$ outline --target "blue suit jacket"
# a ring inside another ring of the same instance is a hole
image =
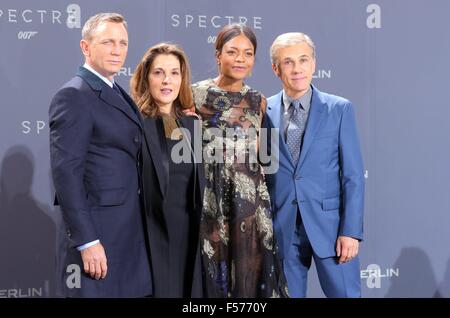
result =
[[[151,276],[146,244],[139,191],[139,153],[143,139],[140,115],[126,92],[122,90],[123,98],[97,76],[81,66],[77,75],[60,89],[53,98],[49,109],[51,166],[56,195],[62,211],[67,230],[66,250],[62,260],[63,270],[62,285],[65,289],[65,295],[75,297],[139,297],[151,294]],[[100,238],[107,256],[108,272],[105,279],[97,281],[84,274],[80,253],[75,247]],[[67,276],[66,269],[68,264],[78,264],[81,268],[81,288],[69,288],[66,283]]]
[[[279,168],[276,173],[266,175],[274,213],[274,227],[282,258],[290,246],[295,229],[297,209],[299,209],[308,237],[315,252],[320,258],[336,256],[335,247],[337,237],[342,235],[362,239],[363,233],[364,179],[363,167],[352,103],[340,97],[324,93],[312,87],[312,98],[310,111],[298,165],[294,166],[281,128],[278,133],[279,148],[275,149],[273,145],[270,151],[278,160]],[[264,124],[264,128],[280,128],[282,110],[283,112],[282,91],[268,99],[267,111]]]

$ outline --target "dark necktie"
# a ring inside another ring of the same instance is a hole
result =
[[[123,96],[118,86],[116,86],[118,85],[114,83],[113,85],[113,89],[118,93],[121,98],[123,98]]]
[[[134,112],[136,112],[135,108],[130,104],[127,101],[123,95],[121,91],[118,86],[114,83],[113,86],[114,91],[116,91],[116,92],[125,104],[129,105],[133,111]]]
[[[305,121],[304,118],[305,114],[300,110],[301,105],[299,100],[293,100],[290,106],[291,114],[287,131],[286,140],[287,145],[290,152],[294,163],[296,165],[299,159],[301,148],[302,138],[304,130]]]

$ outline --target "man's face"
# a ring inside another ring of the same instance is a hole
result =
[[[91,39],[87,40],[81,40],[80,45],[86,59],[86,63],[99,73],[111,80],[116,73],[119,72],[125,61],[128,48],[128,36],[127,31],[122,23],[105,22],[100,24],[94,33]]]
[[[297,99],[305,94],[309,89],[315,69],[315,61],[312,49],[306,42],[278,49],[276,53],[276,64],[273,64],[272,67],[275,73],[282,81],[284,90],[285,90],[289,97]]]

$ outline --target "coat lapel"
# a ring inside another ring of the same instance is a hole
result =
[[[100,98],[107,103],[115,107],[120,110],[139,126],[140,126],[140,122],[137,113],[137,108],[134,103],[127,95],[127,94],[123,89],[119,87],[122,93],[123,99],[112,89],[109,87],[105,87],[100,94]],[[133,111],[132,107],[136,109],[136,111]]]
[[[161,192],[164,198],[165,194],[166,195],[168,183],[169,175],[169,170],[168,153],[167,144],[165,140],[165,136],[163,124],[162,120],[155,118],[145,118],[143,121],[144,137],[148,151],[152,159],[158,179]]]
[[[77,75],[83,78],[90,86],[94,90],[99,91],[99,98],[106,103],[118,109],[124,113],[128,117],[140,127],[141,127],[140,121],[137,113],[133,111],[132,107],[137,110],[135,103],[131,100],[126,92],[118,85],[123,95],[125,100],[124,100],[110,87],[105,83],[97,76],[85,68],[81,66],[78,71]]]

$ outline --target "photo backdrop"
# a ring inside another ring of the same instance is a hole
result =
[[[272,72],[269,57],[269,47],[276,36],[284,32],[299,31],[309,34],[315,43],[317,51],[317,69],[313,83],[321,90],[346,97],[354,103],[366,172],[365,239],[360,248],[362,297],[450,297],[450,146],[450,107],[445,95],[449,91],[450,21],[450,2],[445,0],[377,0],[283,0],[271,1],[249,0],[135,0],[131,1],[121,0],[1,0],[0,5],[0,165],[0,297],[56,297],[55,255],[64,232],[59,208],[53,206],[54,191],[51,179],[49,153],[48,107],[54,93],[75,74],[83,59],[79,46],[82,26],[89,17],[99,12],[120,12],[127,19],[130,43],[127,61],[116,80],[126,88],[136,65],[147,48],[161,41],[169,41],[181,45],[189,57],[192,70],[193,82],[215,76],[214,44],[216,32],[223,26],[232,22],[246,23],[256,31],[258,46],[253,74],[247,82],[268,97],[281,90],[281,84]],[[316,275],[313,269],[310,274],[308,297],[323,297]]]

